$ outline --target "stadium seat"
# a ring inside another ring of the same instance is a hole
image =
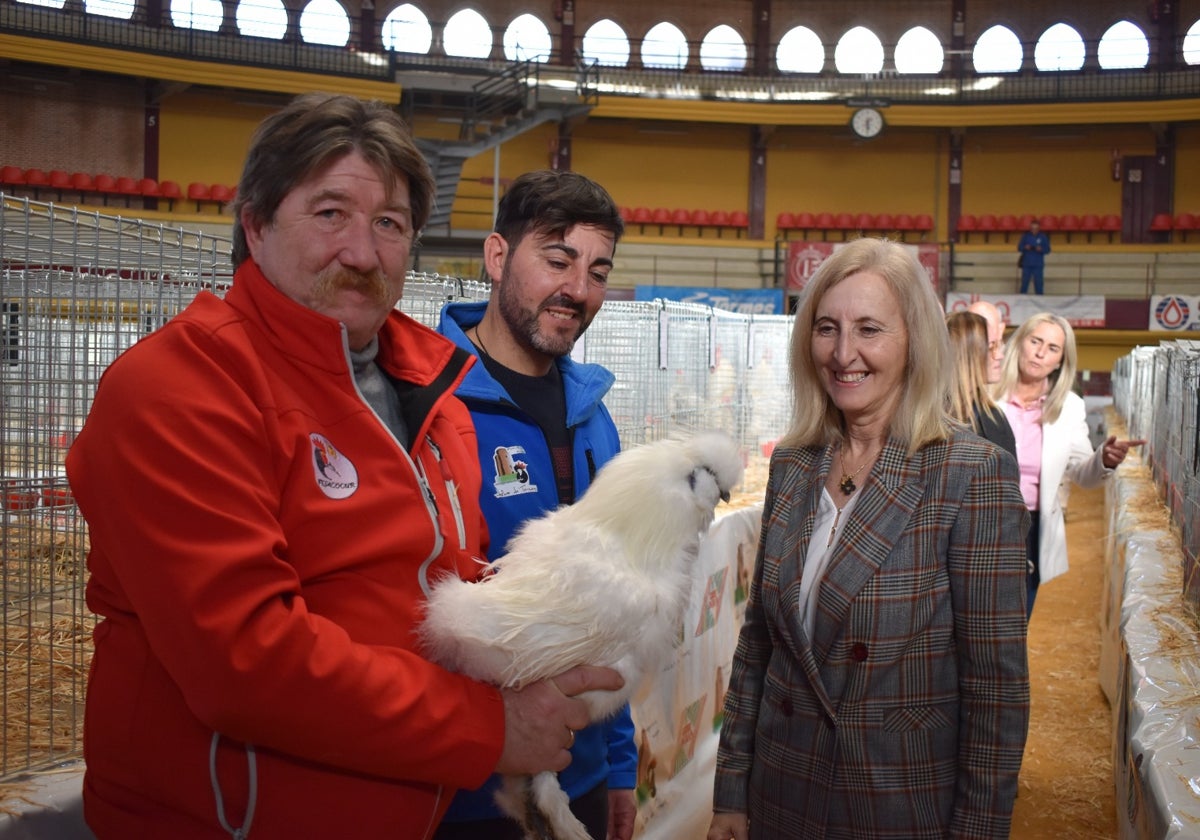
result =
[[[188,199],[195,202],[197,213],[201,210],[202,203],[211,200],[211,195],[210,186],[202,182],[190,182],[187,187],[186,194]]]
[[[834,223],[835,229],[841,232],[843,241],[848,239],[850,232],[855,231],[855,216],[848,212],[835,213]]]
[[[93,177],[90,173],[82,172],[73,172],[70,177],[71,188],[82,196],[83,194],[95,191],[95,183]]]
[[[836,229],[836,220],[832,213],[828,212],[819,212],[815,217],[813,229],[821,232],[823,242],[827,240],[829,231]]]
[[[236,195],[235,189],[227,185],[218,183],[213,183],[210,188],[210,196],[211,200],[222,205],[232,202]]]
[[[711,225],[717,229],[718,238],[722,235],[724,228],[728,227],[730,223],[730,219],[728,211],[722,210],[716,210],[711,212],[710,217]]]
[[[964,242],[969,241],[969,234],[978,230],[978,219],[972,214],[961,214],[958,218],[956,225],[956,231],[960,240]]]
[[[0,187],[22,186],[25,182],[23,169],[17,166],[11,165],[0,166]]]
[[[737,236],[741,237],[744,232],[748,232],[749,222],[748,214],[744,211],[740,210],[730,211],[729,218],[729,226],[734,229]]]
[[[182,190],[177,182],[170,180],[161,180],[158,185],[160,196],[168,201],[168,211],[173,210],[175,200],[182,198]]]
[[[1071,213],[1061,214],[1058,220],[1058,227],[1059,231],[1066,233],[1068,242],[1070,242],[1074,233],[1080,232],[1081,228],[1081,221],[1078,215]]]
[[[23,174],[25,184],[33,190],[35,198],[39,197],[41,189],[49,186],[49,179],[46,172],[38,168],[27,168]]]
[[[684,227],[691,225],[691,213],[688,209],[682,208],[676,208],[672,213],[672,223],[677,226],[678,233],[681,237],[684,232]]]
[[[140,191],[137,180],[129,176],[118,176],[115,180],[114,188],[116,193],[125,197],[127,207],[129,198],[135,196],[140,196]]]
[[[816,222],[814,214],[806,211],[795,213],[795,229],[800,231],[803,238],[807,239],[808,232],[815,228]]]
[[[691,216],[692,224],[696,226],[698,235],[703,236],[703,229],[711,226],[711,214],[707,209],[692,209]]]
[[[899,234],[902,241],[907,233],[916,230],[915,222],[912,216],[907,213],[899,213],[894,216],[893,222],[896,232]]]
[[[1123,229],[1123,224],[1121,216],[1114,214],[1107,214],[1101,218],[1101,230],[1107,234],[1111,243],[1115,236],[1121,234]]]
[[[1091,242],[1093,234],[1098,233],[1102,231],[1100,216],[1097,214],[1088,213],[1081,216],[1078,230],[1086,234],[1088,242]]]
[[[620,206],[619,211],[620,215],[624,223],[629,226],[633,221],[633,212],[632,208],[625,206]]]
[[[978,231],[984,234],[984,241],[989,242],[991,234],[999,231],[999,226],[997,218],[994,214],[988,213],[978,216]]]
[[[645,233],[645,225],[652,223],[652,214],[648,207],[640,206],[633,209],[632,222],[638,225],[639,233]]]
[[[884,236],[890,236],[894,231],[894,219],[891,213],[884,212],[875,215],[872,228]]]
[[[1200,222],[1194,214],[1187,212],[1181,212],[1175,217],[1174,224],[1174,230],[1182,234],[1182,240],[1186,242],[1189,233],[1193,232],[1200,229]]]
[[[797,229],[796,219],[794,214],[789,211],[782,211],[776,215],[776,226],[777,236],[786,240],[791,231]]]
[[[874,215],[867,213],[858,213],[855,219],[855,228],[860,234],[865,235],[870,232],[875,230],[875,219]]]
[[[1042,232],[1048,234],[1053,232],[1057,232],[1060,228],[1059,223],[1059,219],[1056,215],[1050,214],[1046,214],[1039,217],[1038,221]]]
[[[1160,234],[1157,241],[1169,242],[1171,233],[1173,226],[1173,219],[1170,213],[1156,213],[1153,217],[1148,229],[1152,233]]]
[[[1011,235],[1021,231],[1020,221],[1015,214],[1000,214],[997,219],[997,230],[1003,234],[1005,242],[1010,241]]]
[[[159,185],[156,179],[150,178],[143,178],[138,181],[138,191],[140,195],[146,198],[156,198],[160,197]]]
[[[927,234],[932,233],[935,227],[932,215],[927,213],[917,214],[913,218],[914,230],[921,234],[922,238]]]
[[[54,169],[47,172],[48,185],[50,189],[54,190],[56,196],[59,201],[63,200],[64,192],[69,192],[71,188],[70,174],[64,170]]]
[[[671,211],[663,207],[657,207],[652,210],[652,222],[658,226],[658,231],[660,235],[664,233],[665,226],[671,223],[672,219]]]

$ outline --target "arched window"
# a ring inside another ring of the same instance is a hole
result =
[[[583,57],[585,61],[610,66],[628,66],[630,49],[628,37],[622,28],[611,19],[602,19],[591,26],[585,34],[582,43]]]
[[[454,14],[445,25],[443,42],[446,54],[450,56],[485,59],[490,57],[493,44],[493,37],[491,29],[484,17],[478,12],[472,9],[464,9]]]
[[[432,29],[426,16],[421,10],[411,3],[406,3],[394,9],[386,18],[381,29],[382,44],[386,50],[424,55],[429,53],[432,45]]]
[[[846,32],[836,46],[834,57],[835,67],[838,72],[846,74],[868,74],[877,73],[882,70],[884,57],[882,43],[874,33],[865,27],[856,26]]]
[[[239,33],[243,35],[280,40],[286,35],[287,21],[286,11],[281,0],[241,0],[236,9],[235,20]]]
[[[1186,64],[1194,66],[1200,64],[1200,19],[1189,28],[1184,38],[1182,48],[1183,58]]]
[[[223,8],[220,0],[171,0],[170,7],[171,22],[175,27],[183,29],[192,29],[204,31],[218,31],[221,25],[223,17]],[[92,4],[90,1],[87,5],[90,12]]]
[[[788,31],[781,39],[777,48],[776,57],[777,66],[781,72],[794,73],[820,73],[823,68],[825,60],[824,46],[814,31],[806,27],[798,26]]]
[[[17,0],[18,3],[29,5],[60,9],[64,8],[66,0]]]
[[[677,26],[668,22],[660,22],[651,28],[644,37],[641,44],[641,54],[642,66],[650,68],[682,69],[687,65],[689,50],[685,36]]]
[[[1076,29],[1065,23],[1057,23],[1048,28],[1039,39],[1035,47],[1034,58],[1035,68],[1040,71],[1073,71],[1082,69],[1085,58],[1085,49],[1082,38]]]
[[[1130,69],[1147,67],[1149,60],[1149,42],[1143,31],[1135,24],[1127,20],[1122,20],[1112,25],[1102,36],[1098,46],[1098,64],[1103,69]]]
[[[706,71],[740,71],[745,69],[747,60],[747,48],[741,36],[730,25],[722,24],[713,28],[704,38],[700,47],[700,58],[701,68]]]
[[[503,47],[505,58],[510,61],[533,61],[544,63],[549,60],[552,48],[551,37],[548,29],[544,23],[534,15],[526,13],[515,18],[504,33],[503,40]]]
[[[936,35],[928,28],[917,26],[904,33],[899,40],[895,49],[894,61],[897,72],[904,74],[936,74],[942,71],[944,60],[944,51]]]
[[[132,16],[135,9],[134,0],[85,0],[85,11],[90,14],[125,20],[129,20]]]
[[[303,10],[300,17],[300,31],[302,40],[307,43],[320,44],[335,46],[344,46],[348,43],[350,31],[349,20],[344,8],[335,0],[311,0]]]
[[[1015,34],[1008,27],[997,25],[985,31],[977,41],[972,53],[973,64],[976,73],[1007,73],[1020,71],[1023,58],[1021,43]]]

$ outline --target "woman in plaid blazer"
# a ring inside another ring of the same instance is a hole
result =
[[[944,414],[949,353],[942,311],[924,271],[905,247],[885,240],[857,239],[834,252],[811,280],[796,316],[790,357],[797,402],[791,427],[772,456],[759,553],[725,704],[709,840],[785,840],[789,838],[1007,838],[1028,721],[1024,541],[1029,522],[1012,456],[948,420]]]

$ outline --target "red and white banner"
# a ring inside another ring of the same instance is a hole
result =
[[[787,261],[787,290],[791,295],[801,292],[819,265],[838,248],[847,243],[840,242],[798,242],[789,242]],[[920,243],[907,245],[927,272],[935,290],[938,290],[940,253],[940,249],[937,243]]]
[[[1164,296],[1152,296],[1150,300],[1150,313],[1148,330],[1167,331],[1186,333],[1200,330],[1200,297],[1192,296],[1166,295]]]
[[[1074,327],[1101,328],[1106,326],[1105,305],[1105,296],[1083,296],[1021,295],[1017,294],[1005,295],[977,294],[951,292],[946,294],[945,307],[947,312],[963,310],[975,301],[982,300],[993,303],[1001,312],[1007,325],[1012,326],[1019,325],[1032,315],[1041,312],[1049,312],[1062,316]]]

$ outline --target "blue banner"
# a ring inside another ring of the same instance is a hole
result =
[[[638,301],[650,301],[660,299],[698,304],[743,314],[785,314],[783,291],[778,289],[725,289],[708,287],[665,286],[661,285],[637,285],[634,298]]]

